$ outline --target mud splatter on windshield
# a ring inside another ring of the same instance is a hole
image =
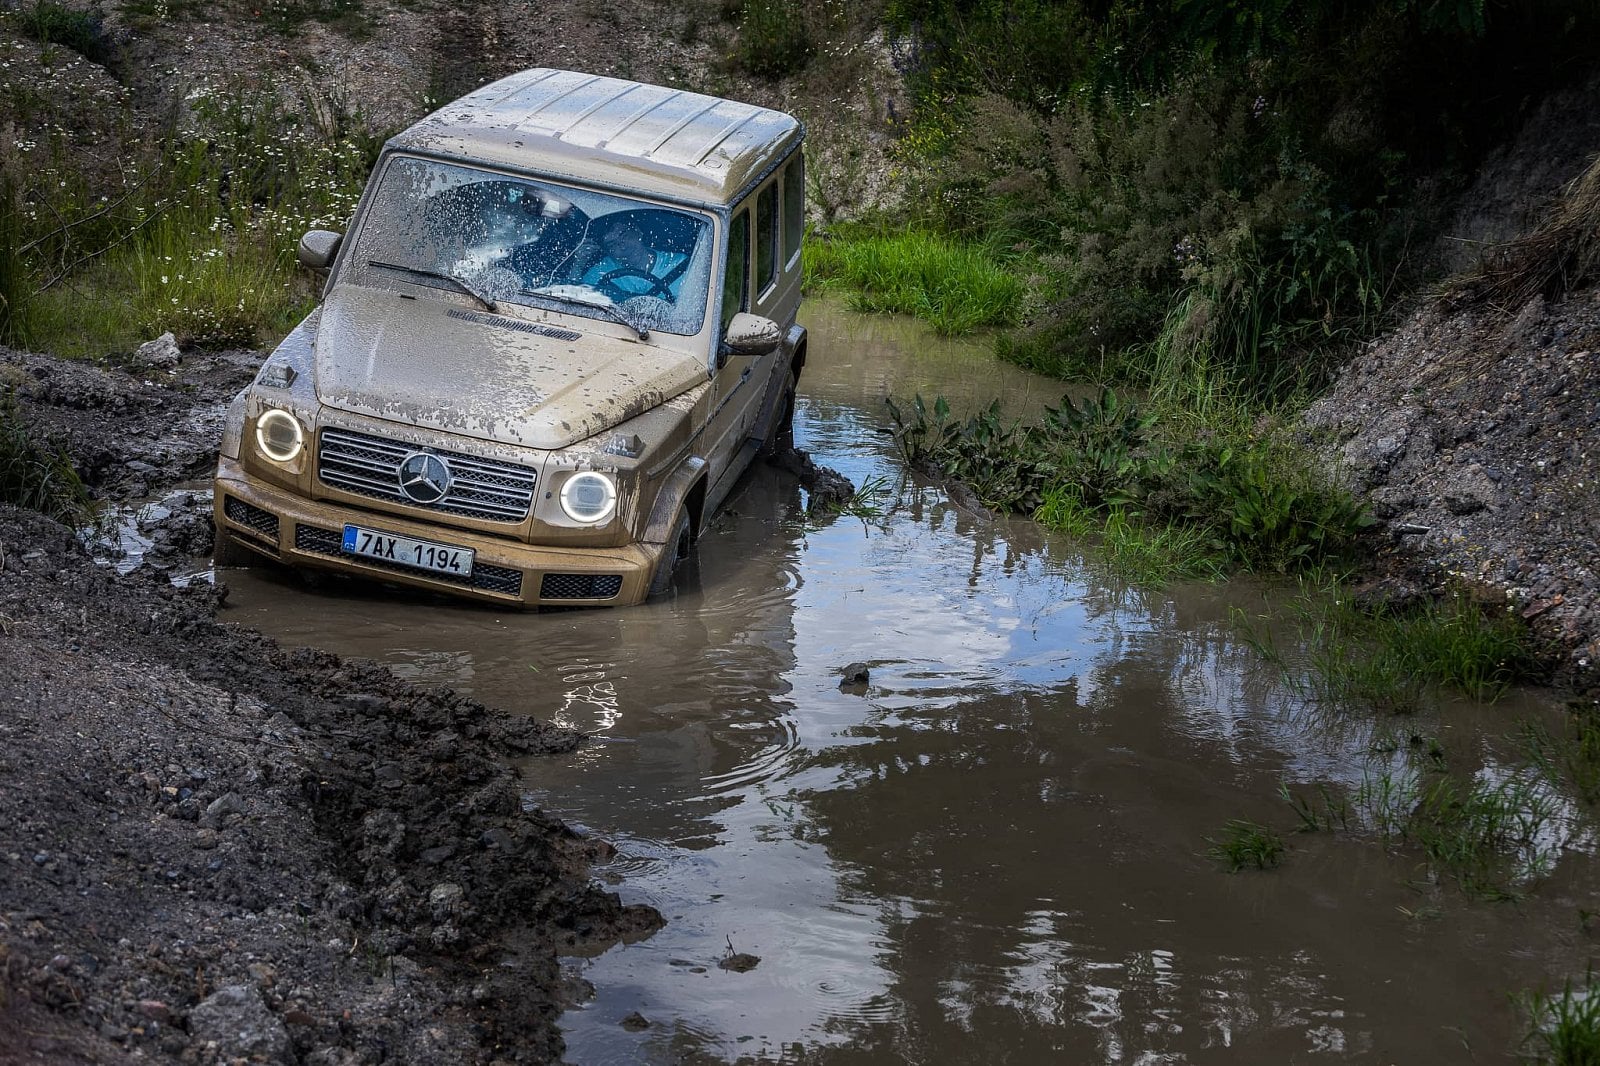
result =
[[[400,275],[425,284],[430,276],[444,289],[467,289],[484,302],[522,304],[598,319],[620,319],[637,328],[688,336],[699,332],[704,321],[712,255],[712,227],[709,216],[607,193],[503,175],[468,167],[402,156],[390,159],[362,223],[351,264],[387,285]]]

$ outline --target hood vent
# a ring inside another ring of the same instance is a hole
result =
[[[448,316],[466,321],[498,328],[533,334],[548,338],[565,341],[575,341],[581,339],[581,334],[570,330],[531,323],[517,319],[455,309],[451,309],[446,312]]]

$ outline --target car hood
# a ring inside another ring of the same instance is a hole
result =
[[[318,401],[334,409],[492,441],[546,449],[563,448],[601,432],[654,407],[707,380],[706,366],[693,356],[619,338],[479,312],[439,302],[403,298],[393,291],[345,285],[336,288],[324,305],[314,347]]]

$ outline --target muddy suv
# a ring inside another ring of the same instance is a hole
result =
[[[727,100],[571,71],[536,69],[502,79],[440,109],[386,144],[347,234],[313,230],[300,242],[301,263],[329,271],[322,303],[277,348],[229,412],[216,479],[215,510],[219,554],[236,546],[302,567],[331,569],[490,601],[566,605],[626,605],[667,590],[706,520],[756,454],[787,434],[807,340],[797,323],[804,200],[800,125],[789,115]]]

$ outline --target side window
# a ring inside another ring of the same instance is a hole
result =
[[[725,331],[734,316],[748,308],[748,278],[750,213],[748,209],[743,209],[733,218],[729,228],[729,242],[723,286],[721,313],[721,325]]]
[[[783,241],[787,265],[792,266],[801,249],[804,227],[804,212],[805,204],[803,158],[797,151],[784,169],[783,176]]]
[[[758,293],[765,291],[775,279],[778,256],[778,187],[776,182],[772,182],[758,194],[756,217],[756,289]]]

